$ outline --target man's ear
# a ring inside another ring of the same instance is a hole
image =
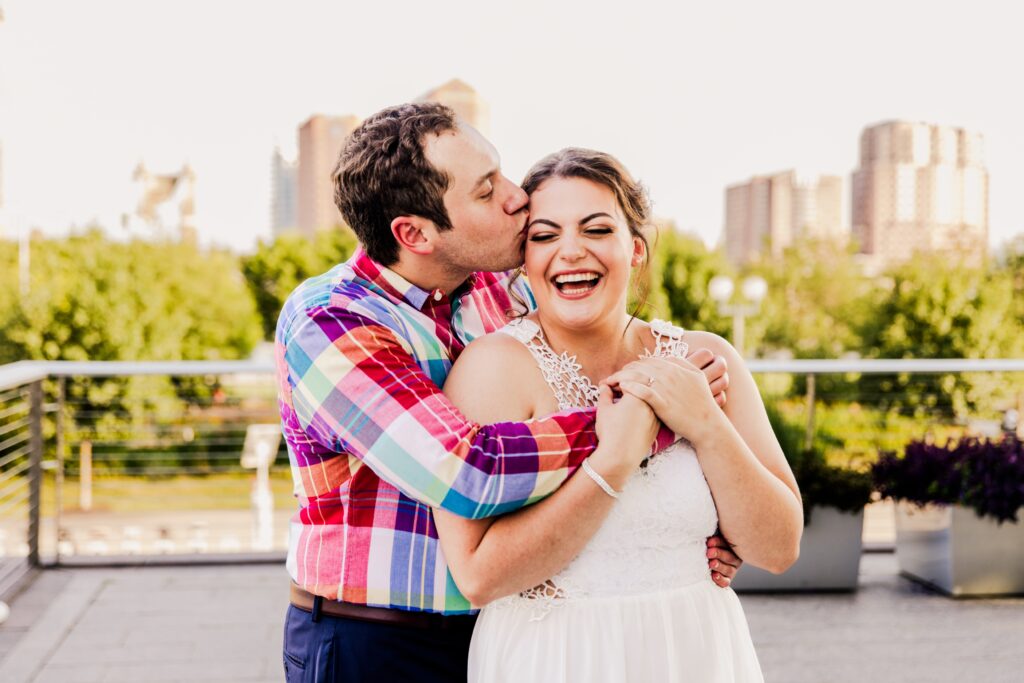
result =
[[[391,221],[391,231],[399,246],[415,254],[422,255],[432,254],[434,245],[431,238],[436,232],[431,221],[418,216],[400,216]]]

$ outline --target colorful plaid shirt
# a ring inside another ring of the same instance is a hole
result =
[[[469,340],[502,327],[515,303],[507,292],[508,274],[478,273],[449,296],[421,289],[373,261],[359,248],[350,260],[303,284],[287,299],[278,323],[276,341],[280,412],[300,509],[291,521],[287,567],[292,579],[311,593],[342,601],[391,608],[456,614],[473,611],[452,580],[439,544],[431,507],[437,506],[472,519],[505,513],[540,500],[557,489],[596,445],[594,410],[570,411],[522,423],[503,423],[483,426],[470,422],[440,392],[453,362]],[[522,298],[532,305],[533,297],[525,283],[516,285]]]

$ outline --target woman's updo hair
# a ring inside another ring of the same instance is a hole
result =
[[[644,245],[644,259],[637,277],[636,306],[632,314],[634,318],[645,306],[649,288],[646,271],[650,255],[650,245],[647,235],[655,229],[650,217],[651,205],[646,188],[634,178],[620,161],[610,154],[584,148],[568,147],[547,156],[536,163],[527,173],[521,187],[529,196],[550,178],[578,178],[587,180],[608,188],[615,195],[617,202],[625,217],[632,236],[640,239]]]
[[[529,170],[522,184],[522,189],[530,196],[542,183],[551,178],[581,178],[601,185],[612,191],[626,219],[631,232],[648,246],[646,234],[652,227],[650,216],[651,206],[646,188],[632,177],[622,163],[610,154],[589,149],[569,147],[544,157]]]

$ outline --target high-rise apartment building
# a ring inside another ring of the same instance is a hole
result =
[[[842,180],[840,176],[803,174],[790,170],[770,175],[756,176],[746,182],[729,186],[726,190],[725,246],[728,259],[738,266],[765,256],[778,257],[786,247],[801,239],[822,238],[844,241],[847,236],[842,224]]]
[[[301,125],[298,132],[298,159],[295,168],[290,168],[287,162],[276,151],[273,160],[272,226],[275,235],[290,228],[296,228],[303,234],[312,236],[316,230],[332,228],[343,221],[334,202],[331,176],[346,138],[361,123],[357,116],[336,116],[314,115]],[[417,101],[439,102],[452,108],[458,116],[486,134],[489,122],[489,108],[472,87],[458,79],[454,79],[420,96]],[[290,208],[288,190],[290,174],[294,174],[294,208]],[[293,217],[289,220],[289,211],[293,211]]]
[[[486,136],[488,134],[490,113],[488,105],[471,86],[459,79],[452,79],[444,84],[425,93],[416,100],[423,102],[437,102],[445,105],[453,109],[457,115]]]
[[[275,238],[284,232],[295,229],[297,225],[296,200],[297,188],[297,163],[284,158],[279,149],[275,148],[272,159],[272,170],[271,229]]]
[[[300,126],[298,137],[296,226],[303,234],[312,235],[316,230],[330,229],[343,221],[334,202],[331,175],[346,137],[360,123],[356,116],[333,116],[314,115]]]
[[[983,156],[983,139],[981,134],[959,128],[915,122],[891,121],[865,128],[860,139],[860,165],[852,177],[852,228],[861,250],[876,267],[907,260],[916,252],[956,251],[970,262],[980,262],[986,253],[988,236],[988,175]]]

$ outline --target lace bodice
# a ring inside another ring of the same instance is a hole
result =
[[[715,533],[718,521],[714,502],[693,448],[682,438],[650,459],[647,465],[632,476],[599,531],[570,564],[544,584],[519,595],[506,597],[488,606],[489,610],[515,606],[532,610],[535,618],[542,618],[550,609],[567,600],[633,595],[675,588],[711,577],[705,556],[706,539]],[[531,351],[562,409],[595,405],[598,391],[582,373],[574,355],[556,354],[545,341],[539,325],[522,317],[500,330],[522,342]],[[683,329],[657,320],[650,325],[656,340],[655,350],[647,355],[666,356],[685,356],[687,346],[683,339]]]

